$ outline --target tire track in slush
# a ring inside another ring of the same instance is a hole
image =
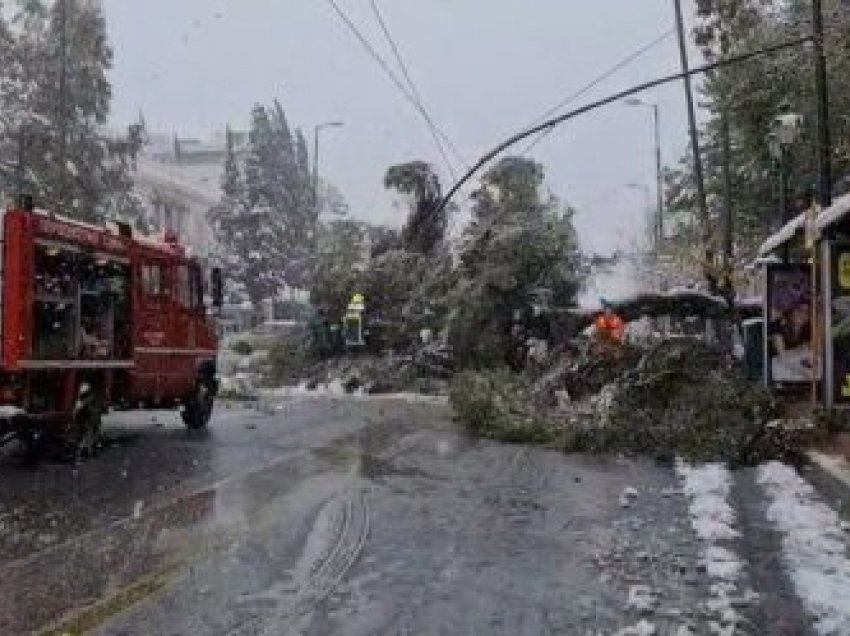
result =
[[[294,593],[290,586],[278,586],[261,596],[277,600],[290,599],[270,614],[250,619],[228,632],[229,636],[243,636],[259,634],[278,635],[297,619],[305,617],[336,589],[359,557],[369,535],[370,523],[369,509],[364,493],[358,489],[348,489],[331,498],[322,508],[316,516],[313,527],[308,535],[300,558],[295,567],[295,577],[304,576]]]

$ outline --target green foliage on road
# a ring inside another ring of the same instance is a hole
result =
[[[465,371],[454,377],[451,388],[450,399],[458,421],[475,436],[513,443],[555,444],[562,435],[558,427],[541,413],[535,411],[531,397],[531,385],[528,379],[505,368],[487,371]]]
[[[319,360],[304,338],[289,338],[281,337],[269,350],[266,363],[267,369],[264,380],[269,386],[276,386],[296,384],[307,370]]]
[[[512,442],[526,442],[555,446],[567,452],[625,453],[669,460],[679,457],[699,461],[724,461],[734,465],[752,465],[770,459],[797,460],[812,431],[788,431],[772,423],[779,413],[776,404],[761,388],[748,382],[741,368],[728,361],[723,351],[696,340],[684,339],[664,342],[624,366],[609,365],[609,380],[600,391],[584,396],[576,392],[574,401],[558,399],[554,392],[563,392],[586,372],[587,362],[579,357],[572,368],[553,358],[553,368],[534,373],[516,373],[506,369],[462,372],[453,379],[450,396],[458,421],[474,436]]]

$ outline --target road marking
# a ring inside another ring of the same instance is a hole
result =
[[[791,467],[776,461],[758,467],[757,481],[767,495],[769,502],[766,515],[782,534],[782,556],[797,594],[806,609],[815,619],[814,629],[819,635],[850,635],[850,560],[847,556],[847,543],[838,514],[821,500],[814,488]]]

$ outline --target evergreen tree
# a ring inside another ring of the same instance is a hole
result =
[[[10,115],[13,111],[11,95],[16,92],[14,84],[14,42],[5,17],[2,3],[0,3],[0,192],[14,182],[15,178],[16,150],[14,142],[16,138],[19,126]],[[0,200],[0,206],[5,203]]]
[[[365,251],[369,228],[365,223],[346,219],[332,221],[320,226],[316,267],[311,282],[310,300],[315,306],[324,308],[330,317],[342,317],[353,292],[358,291],[358,279],[368,262],[368,255]]]
[[[293,138],[283,109],[278,101],[270,109],[258,104],[253,107],[245,159],[236,156],[232,143],[228,143],[224,169],[222,202],[209,212],[224,259],[234,279],[253,303],[274,295],[286,285],[299,288],[307,287],[314,263],[316,223],[315,207],[310,196],[309,161],[303,136],[298,131]]]
[[[517,313],[528,311],[532,293],[541,288],[549,290],[556,306],[568,306],[573,303],[581,283],[580,264],[577,236],[572,224],[573,209],[563,205],[552,194],[542,197],[540,192],[544,175],[541,165],[524,158],[508,157],[498,162],[482,177],[480,186],[473,194],[473,219],[465,230],[459,270],[460,279],[453,293],[455,312],[450,324],[450,340],[465,364],[482,365],[505,363],[510,357],[512,338],[511,330]]]
[[[800,211],[817,181],[817,147],[813,57],[811,49],[802,45],[719,69],[704,79],[701,89],[709,116],[702,126],[700,137],[706,172],[706,185],[713,216],[716,220],[723,190],[720,114],[725,107],[730,128],[731,146],[729,165],[732,178],[732,202],[736,264],[740,267],[752,258],[758,246],[781,222],[778,185],[779,165],[768,149],[773,119],[786,108],[803,116],[803,124],[799,138],[790,150],[789,179],[793,214]],[[759,49],[772,44],[808,35],[811,31],[811,5],[809,1],[749,0],[702,0],[698,7],[698,21],[692,36],[709,60],[728,55]],[[850,120],[842,114],[850,107],[850,89],[843,79],[850,70],[850,12],[840,0],[824,0],[831,128],[834,146],[833,171],[836,182],[850,173]],[[667,226],[677,228],[678,238],[688,240],[694,207],[692,165],[685,159],[666,174]],[[669,243],[667,249],[690,255],[681,246],[687,241],[677,240]]]
[[[2,92],[10,123],[1,133],[7,149],[11,143],[24,153],[16,152],[15,163],[22,159],[26,184],[38,204],[58,212],[85,219],[116,215],[137,216],[140,204],[132,194],[132,176],[136,156],[143,142],[142,126],[136,125],[118,138],[105,133],[111,98],[111,88],[106,75],[112,64],[112,51],[108,43],[103,15],[95,3],[78,3],[60,0],[50,3],[40,0],[21,0],[12,25],[12,51],[5,54],[9,57],[7,89]],[[5,189],[18,190],[19,182],[10,183],[7,170]],[[64,71],[65,91],[59,90]],[[63,24],[66,44],[63,51]],[[64,162],[61,152],[64,137]]]
[[[305,238],[311,244],[316,244],[320,210],[327,208],[338,213],[345,206],[341,195],[330,184],[326,184],[325,195],[321,192],[314,192],[314,181],[310,164],[310,158],[306,140],[301,129],[297,129],[295,136],[295,181],[298,192],[297,197],[298,205],[301,211],[299,215],[304,225]]]
[[[301,180],[308,185],[312,184],[310,161],[307,144],[303,132],[300,128],[296,130],[296,161]],[[312,188],[310,190],[312,194]]]
[[[384,179],[384,185],[410,197],[410,212],[406,223],[402,231],[402,239],[405,249],[426,255],[435,253],[443,244],[448,221],[449,211],[447,207],[440,209],[442,193],[438,177],[429,164],[419,161],[392,166],[388,169]]]

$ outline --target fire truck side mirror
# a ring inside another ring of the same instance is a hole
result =
[[[211,294],[213,307],[218,310],[222,309],[223,303],[223,285],[222,270],[216,267],[211,270]]]

